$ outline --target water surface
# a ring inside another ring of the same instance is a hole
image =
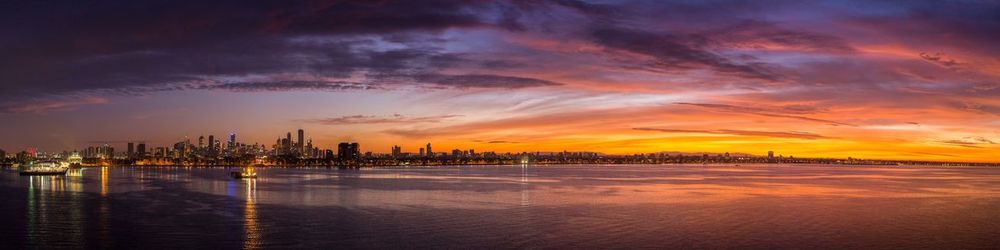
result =
[[[0,238],[10,248],[207,248],[232,249],[275,248],[655,248],[732,248],[749,249],[806,248],[989,249],[1000,243],[1000,169],[928,167],[720,166],[635,165],[629,166],[574,165],[570,166],[477,166],[343,170],[321,168],[257,169],[261,177],[255,180],[229,179],[227,168],[132,167],[86,168],[58,177],[23,177],[6,168],[0,175],[0,213],[4,214]]]

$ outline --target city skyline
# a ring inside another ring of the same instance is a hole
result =
[[[227,143],[214,139],[214,135],[200,136],[195,142],[189,138],[162,146],[150,145],[143,141],[135,141],[100,144],[77,149],[48,151],[30,146],[24,150],[10,152],[0,149],[0,162],[5,160],[28,161],[32,159],[55,159],[64,160],[72,155],[79,156],[91,165],[112,164],[137,165],[204,165],[208,166],[258,164],[297,165],[301,164],[331,166],[378,166],[474,164],[492,165],[525,164],[529,158],[520,158],[526,155],[540,160],[545,164],[589,163],[596,164],[756,163],[813,164],[880,165],[912,165],[945,164],[955,166],[996,166],[1000,161],[944,161],[909,159],[890,159],[847,157],[786,155],[772,150],[764,152],[712,152],[682,151],[637,152],[617,154],[594,151],[494,151],[471,148],[456,148],[440,151],[434,150],[430,141],[412,150],[403,150],[403,146],[395,144],[387,151],[369,148],[362,148],[358,142],[333,142],[336,146],[327,148],[313,144],[313,140],[305,135],[305,130],[300,128],[296,132],[297,137],[292,138],[292,132],[286,132],[283,137],[279,136],[273,144],[240,142],[235,131],[230,131]],[[114,147],[126,145],[127,151],[116,151]]]
[[[335,150],[340,142],[356,142],[373,152],[390,153],[395,145],[414,152],[429,142],[443,151],[458,148],[500,152],[545,152],[578,151],[624,154],[664,152],[735,152],[761,154],[767,151],[805,157],[982,162],[1000,162],[1000,50],[996,45],[1000,4],[977,1],[916,1],[894,2],[848,1],[766,1],[744,2],[714,1],[434,1],[416,3],[411,1],[258,2],[88,3],[5,2],[0,23],[7,38],[0,40],[0,148],[11,154],[31,147],[55,152],[109,143],[124,146],[131,141],[166,147],[185,139],[225,144],[237,141],[271,145],[278,136],[302,144],[310,138],[316,147]],[[298,129],[310,132],[304,139]]]

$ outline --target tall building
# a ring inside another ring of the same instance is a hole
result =
[[[338,145],[338,158],[342,160],[347,160],[356,159],[360,157],[360,151],[358,143],[351,143],[343,142]]]
[[[420,148],[419,150],[419,154],[421,157],[425,156],[425,148]]]
[[[236,143],[236,134],[234,130],[233,132],[231,132],[229,136],[229,140],[227,146],[228,151],[233,152],[235,151]]]
[[[209,135],[208,140],[208,150],[207,150],[209,155],[214,155],[215,151],[214,145],[215,147],[215,142],[214,135]]]
[[[199,137],[198,142],[198,148],[200,149],[204,149],[204,141],[205,137],[203,135]]]
[[[768,151],[768,158],[774,158],[774,152],[772,151]]]
[[[134,157],[135,155],[135,150],[134,146],[135,146],[133,142],[128,142],[127,145],[127,157],[130,158]]]
[[[290,152],[292,148],[292,139],[291,134],[289,131],[286,135],[285,146],[284,144],[285,149],[289,151]]]
[[[426,152],[427,156],[432,156],[433,158],[434,154],[432,150],[431,144],[429,143],[427,143],[426,146]]]
[[[304,131],[303,129],[298,129],[297,134],[298,138],[297,145],[297,151],[301,153],[305,152],[305,148]]]

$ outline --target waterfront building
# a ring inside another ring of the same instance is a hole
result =
[[[397,157],[397,158],[401,156],[401,147],[397,145],[393,145],[391,153],[392,157]]]
[[[358,143],[351,143],[343,142],[338,145],[338,158],[342,160],[351,160],[356,159],[360,157],[360,151]]]

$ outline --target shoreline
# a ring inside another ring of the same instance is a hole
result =
[[[953,163],[945,164],[833,164],[811,163],[746,163],[742,164],[724,163],[622,163],[618,164],[608,163],[548,163],[544,164],[448,164],[426,165],[421,164],[413,165],[256,165],[252,166],[236,165],[208,165],[204,164],[190,165],[167,164],[163,165],[110,165],[106,166],[90,165],[85,165],[81,168],[91,168],[112,167],[116,168],[129,167],[144,167],[199,168],[236,168],[251,167],[263,169],[272,168],[317,168],[340,169],[365,169],[388,168],[409,168],[460,167],[464,166],[473,167],[487,167],[491,166],[502,167],[537,167],[560,166],[605,166],[609,167],[624,166],[653,166],[668,167],[672,166],[685,167],[805,167],[827,166],[832,167],[846,167],[869,168],[873,167],[894,168],[948,167],[1000,167],[1000,164],[987,164],[983,163],[971,164],[957,164]],[[10,167],[6,165],[2,167]]]

